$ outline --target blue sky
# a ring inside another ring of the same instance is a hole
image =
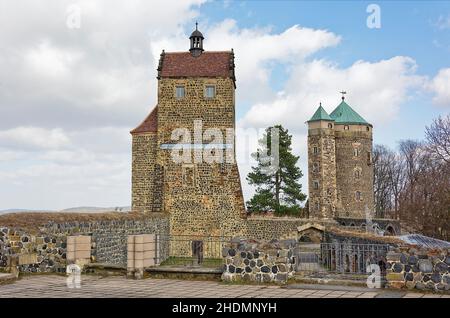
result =
[[[174,0],[82,0],[76,1],[24,0],[20,2],[0,0],[0,157],[0,208],[59,209],[75,206],[130,206],[131,188],[131,138],[129,131],[144,119],[157,102],[156,68],[161,50],[184,51],[188,49],[188,37],[197,22],[206,39],[205,50],[224,50],[235,49],[237,82],[236,107],[238,135],[237,156],[245,198],[251,197],[252,189],[246,184],[245,177],[253,163],[245,155],[255,150],[257,138],[242,133],[281,123],[293,134],[294,152],[301,157],[299,164],[306,176],[306,122],[321,102],[329,113],[340,103],[339,91],[346,90],[348,103],[374,126],[374,142],[395,147],[400,139],[423,139],[425,126],[438,116],[448,114],[450,109],[450,1],[240,1]],[[367,6],[373,2],[381,7],[381,29],[367,28]],[[79,10],[80,26],[75,28],[67,26],[75,5]],[[307,177],[300,180],[307,192]],[[249,141],[247,150],[243,144],[247,137]]]
[[[348,67],[357,60],[376,61],[394,56],[409,56],[415,59],[418,65],[417,74],[434,77],[441,68],[450,66],[450,28],[442,29],[438,28],[439,17],[447,17],[450,12],[450,2],[446,1],[280,1],[212,1],[202,6],[200,21],[204,18],[207,22],[231,18],[235,19],[240,27],[271,26],[274,33],[280,32],[296,24],[312,28],[329,30],[342,36],[342,42],[338,47],[327,49],[314,55],[314,58],[326,58],[334,60],[343,67]],[[430,96],[418,97],[403,106],[401,112],[382,130],[375,130],[375,142],[382,143],[395,147],[398,140],[410,138],[422,139],[424,126],[430,123],[432,119],[442,114],[448,113],[448,108],[430,107]],[[366,8],[371,2],[381,6],[381,29],[369,29],[366,25],[367,15]],[[287,72],[282,64],[272,70],[271,86],[276,89],[281,89]],[[238,115],[242,116],[247,110],[244,104],[239,106]]]

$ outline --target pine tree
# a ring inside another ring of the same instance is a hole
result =
[[[252,167],[252,172],[248,173],[247,180],[250,185],[256,186],[256,193],[247,203],[248,210],[251,212],[262,212],[273,211],[277,215],[284,215],[288,214],[299,215],[301,211],[300,203],[306,199],[306,195],[301,190],[302,187],[299,180],[303,175],[299,167],[295,166],[300,158],[292,154],[292,136],[280,124],[266,129],[262,139],[259,140],[259,146],[257,151],[251,155],[257,162],[257,166]],[[271,164],[272,160],[276,160],[276,154],[271,153],[273,134],[274,130],[271,128],[277,128],[279,132],[279,162],[278,166]]]

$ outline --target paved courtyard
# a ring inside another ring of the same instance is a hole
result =
[[[239,285],[226,285],[218,282],[165,279],[154,279],[132,280],[117,276],[109,277],[103,277],[87,275],[82,277],[81,289],[67,288],[66,277],[54,275],[37,275],[23,278],[11,284],[0,285],[0,298],[18,297],[25,298],[63,298],[67,297],[88,298],[122,297],[143,298],[151,297],[160,298],[281,298],[366,298],[387,297],[424,298],[435,297],[450,298],[450,295],[443,295],[381,290],[376,291],[363,288],[356,288],[341,286],[303,285],[291,286],[287,288],[276,286]]]

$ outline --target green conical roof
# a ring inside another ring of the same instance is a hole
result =
[[[330,117],[334,120],[336,124],[363,124],[368,125],[369,123],[364,119],[355,111],[343,100],[330,115]]]
[[[318,121],[323,120],[329,121],[333,121],[333,120],[324,109],[321,104],[312,117],[308,122]]]

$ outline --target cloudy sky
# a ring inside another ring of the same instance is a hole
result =
[[[252,192],[244,180],[251,164],[247,158],[248,153],[254,150],[255,129],[281,122],[294,136],[294,151],[301,157],[300,164],[306,175],[306,122],[320,102],[330,113],[340,101],[339,90],[347,90],[347,102],[373,125],[375,142],[395,147],[398,140],[409,138],[422,139],[424,128],[436,117],[450,112],[450,2],[376,2],[381,9],[381,28],[367,28],[367,9],[370,2],[242,1],[167,0],[157,1],[102,1],[0,0],[0,208],[59,209],[76,206],[122,206],[130,204],[131,157],[131,138],[128,132],[142,121],[156,103],[156,65],[161,51],[186,51],[189,45],[187,38],[197,19],[205,38],[205,50],[235,50],[237,79],[236,103],[238,136],[238,157],[246,199]],[[301,180],[306,191],[306,177]]]

